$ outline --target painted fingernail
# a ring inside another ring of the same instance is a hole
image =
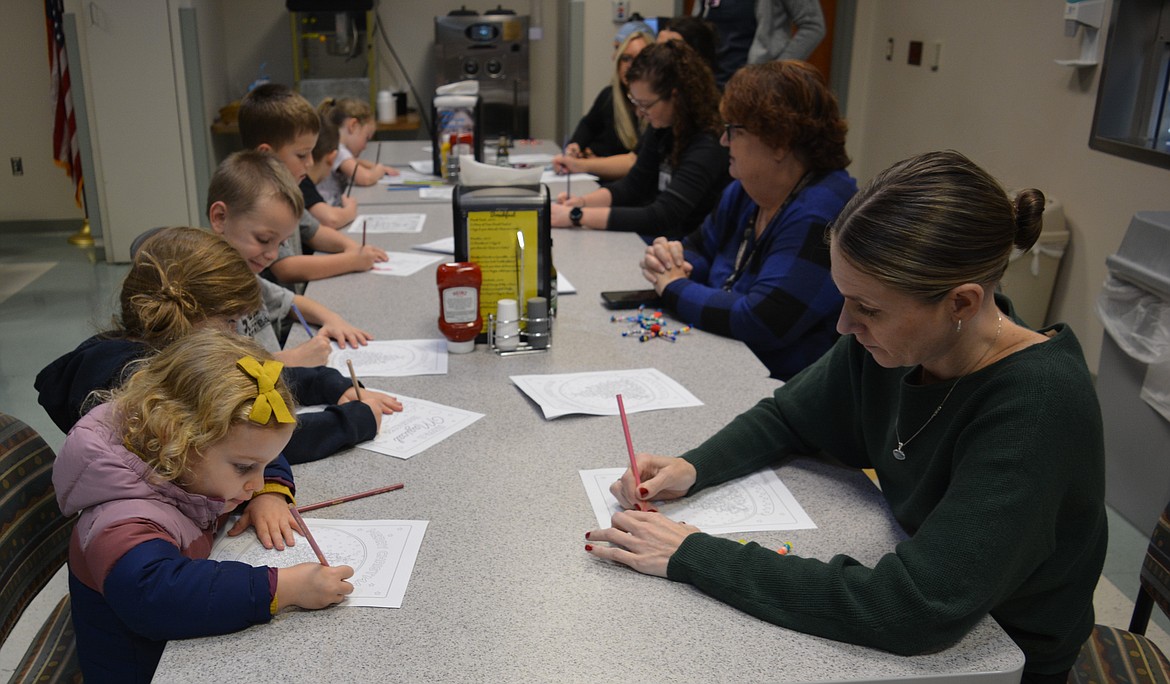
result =
[[[639,494],[644,497],[648,495],[648,489],[644,487],[639,488]]]
[[[593,549],[592,545],[587,544],[585,545],[585,549],[587,552],[591,552]]]
[[[585,534],[585,538],[588,539],[590,538],[590,532],[586,532]]]

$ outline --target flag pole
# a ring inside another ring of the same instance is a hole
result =
[[[68,242],[73,245],[80,247],[90,247],[94,246],[95,242],[92,235],[90,223],[88,217],[88,208],[83,187],[79,188],[82,200],[82,206],[84,215],[83,224],[79,231],[69,237]]]

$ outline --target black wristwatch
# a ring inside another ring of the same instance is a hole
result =
[[[581,227],[581,221],[583,217],[583,209],[580,207],[573,207],[569,213],[569,217],[574,227]]]

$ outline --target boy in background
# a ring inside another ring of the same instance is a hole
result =
[[[268,83],[254,88],[243,100],[239,114],[239,128],[245,148],[272,152],[288,168],[297,183],[304,179],[313,165],[313,152],[321,126],[319,115],[309,102],[285,85]],[[320,225],[311,215],[299,216],[299,230],[277,255],[270,267],[270,273],[276,281],[285,284],[303,283],[346,273],[368,271],[376,261],[386,261],[388,257],[385,251],[371,245],[361,246],[335,230],[319,231]],[[302,244],[315,251],[326,253],[307,255],[302,253]]]
[[[220,235],[242,255],[260,282],[264,309],[238,322],[240,333],[254,338],[286,365],[295,366],[325,365],[330,351],[330,340],[336,341],[340,347],[363,345],[372,338],[370,334],[353,326],[327,307],[305,296],[296,294],[258,275],[276,259],[279,246],[294,233],[303,210],[303,198],[289,169],[274,155],[266,151],[245,150],[230,155],[217,169],[209,184],[207,213],[212,231]],[[282,351],[271,323],[294,317],[294,304],[308,322],[320,325],[320,330],[311,340],[292,349]]]
[[[306,178],[300,180],[300,188],[304,197],[306,211],[319,221],[322,226],[337,229],[352,222],[357,217],[357,203],[351,196],[341,195],[338,206],[333,206],[323,198],[317,187],[320,182],[332,172],[333,164],[339,152],[339,131],[327,118],[322,117],[320,131],[312,153],[313,161]]]

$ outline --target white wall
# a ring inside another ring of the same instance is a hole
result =
[[[948,148],[959,150],[997,176],[1007,187],[1036,187],[1063,203],[1071,238],[1057,283],[1050,319],[1070,323],[1082,343],[1090,368],[1096,371],[1103,331],[1094,309],[1096,296],[1106,275],[1105,257],[1117,249],[1134,211],[1170,209],[1170,171],[1090,150],[1087,143],[1094,109],[1099,68],[1080,72],[1053,62],[1079,56],[1079,38],[1063,37],[1063,0],[980,0],[866,0],[859,2],[847,112],[851,127],[848,144],[854,163],[850,170],[862,181],[894,162],[918,152]],[[905,64],[909,40],[943,41],[940,71]],[[890,63],[884,59],[887,37],[895,37],[895,59]]]
[[[0,89],[7,101],[0,111],[0,221],[78,219],[84,215],[74,202],[73,187],[68,175],[54,164],[52,145],[54,106],[50,93],[50,80],[43,3],[31,2],[6,2],[5,20],[0,25]],[[9,162],[11,157],[22,157],[25,175],[17,177],[11,174]]]
[[[584,26],[580,32],[574,31],[574,35],[581,35],[584,40],[582,50],[583,61],[582,96],[583,107],[587,110],[600,90],[610,84],[613,68],[613,37],[620,25],[612,22],[612,3],[602,0],[582,0],[584,7]],[[675,4],[674,0],[635,0],[632,9],[644,17],[673,16]]]

